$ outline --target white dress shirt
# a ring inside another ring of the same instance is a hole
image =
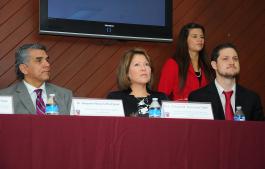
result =
[[[225,91],[223,87],[218,83],[216,79],[215,80],[215,84],[220,98],[224,112],[225,112],[225,105],[226,101],[225,96],[223,93],[223,91]],[[231,91],[232,89],[233,93],[231,97],[231,103],[233,111],[234,113],[235,111],[235,99],[236,89],[235,91],[236,87],[236,85],[235,83],[230,91]]]
[[[33,91],[37,89],[42,89],[42,98],[45,104],[47,103],[47,93],[45,87],[45,83],[44,83],[38,88],[35,87],[31,85],[25,81],[23,79],[23,82],[25,85],[28,91],[33,103],[33,104],[36,109],[36,103],[37,93]]]

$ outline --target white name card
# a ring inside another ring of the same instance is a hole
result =
[[[122,100],[101,99],[97,99],[79,98],[73,98],[72,102],[72,106],[71,115],[91,116],[115,116],[124,117],[124,112]]]
[[[212,110],[211,103],[187,102],[181,102],[167,101],[163,101],[162,104],[162,113],[163,111],[162,117],[167,118],[176,118],[195,119],[214,119],[213,116]]]
[[[13,97],[11,96],[0,96],[0,114],[14,114],[13,101]]]

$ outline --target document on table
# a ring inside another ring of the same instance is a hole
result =
[[[14,114],[13,101],[13,97],[11,96],[0,96],[0,114]]]
[[[71,115],[91,116],[115,116],[124,117],[124,112],[122,100],[102,99],[81,98],[73,98],[72,102]]]
[[[195,119],[214,119],[213,116],[212,110],[211,103],[193,102],[185,102],[167,101],[163,101],[162,104],[162,117],[167,118],[176,118]]]

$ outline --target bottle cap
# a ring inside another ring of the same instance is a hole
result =
[[[236,106],[237,111],[238,110],[241,110],[243,108],[240,106]]]

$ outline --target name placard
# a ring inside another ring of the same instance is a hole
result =
[[[163,101],[162,104],[162,117],[167,118],[176,118],[195,119],[214,119],[213,116],[212,110],[211,103],[192,102],[183,102],[167,101]]]
[[[0,96],[0,114],[14,114],[13,101],[13,97],[11,96]]]
[[[115,116],[124,117],[124,112],[122,100],[103,99],[99,99],[81,98],[73,98],[72,102],[72,106],[71,115],[91,116]]]

